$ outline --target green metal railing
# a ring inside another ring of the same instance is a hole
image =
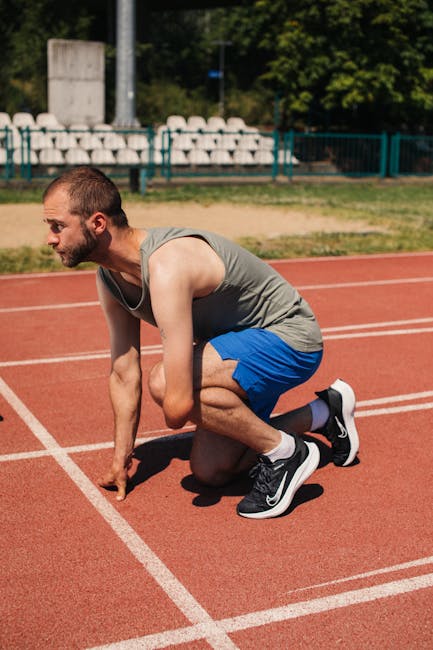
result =
[[[391,176],[414,175],[418,176],[433,175],[433,136],[418,136],[402,135],[398,133],[391,137],[390,150],[390,163],[389,170]]]
[[[138,191],[143,191],[149,181],[158,176],[168,181],[175,178],[200,176],[245,177],[263,176],[274,179],[282,175],[289,179],[305,176],[317,176],[378,177],[406,175],[433,175],[433,136],[422,136],[375,134],[309,133],[291,131],[283,133],[252,130],[241,133],[233,132],[156,130],[152,128],[100,130],[31,129],[27,127],[18,131],[5,127],[0,130],[0,178],[8,180],[17,176],[30,182],[33,178],[50,177],[59,173],[61,169],[79,164],[91,164],[104,168],[110,176],[116,177],[129,175]],[[75,158],[66,145],[54,146],[62,138],[70,137],[79,144],[88,136],[97,136],[101,141],[110,136],[122,138],[119,150],[105,156],[89,151],[81,158]],[[52,150],[59,149],[56,156],[50,157],[50,147],[44,150],[38,140],[44,137],[51,141]],[[128,150],[123,156],[121,149],[126,148],[134,135],[143,144],[134,143],[134,151]],[[201,155],[197,153],[202,143]]]
[[[373,176],[384,177],[387,172],[387,143],[388,139],[386,134],[301,133],[289,132],[285,137],[285,149],[293,153],[294,157],[289,157],[283,172],[290,177],[297,175],[304,175],[308,176],[341,175],[353,177]]]

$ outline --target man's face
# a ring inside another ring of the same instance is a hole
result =
[[[67,267],[73,267],[84,261],[91,260],[91,255],[97,245],[97,237],[79,217],[70,213],[70,200],[66,188],[60,186],[49,194],[44,204],[44,220],[49,226],[47,242],[59,256],[63,265]]]

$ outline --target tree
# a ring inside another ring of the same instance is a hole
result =
[[[258,0],[255,4],[254,22],[265,26],[259,45],[268,55],[268,69],[261,78],[283,94],[286,124],[295,124],[297,118],[319,127],[331,122],[337,128],[376,130],[400,128],[405,124],[412,129],[420,123],[433,126],[430,112],[433,106],[433,16],[432,3],[427,0],[293,0],[288,3],[283,0]]]

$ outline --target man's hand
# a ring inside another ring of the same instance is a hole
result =
[[[97,480],[98,485],[104,488],[110,489],[111,488],[117,488],[117,492],[116,501],[123,501],[126,497],[126,493],[128,478],[128,471],[132,464],[132,460],[130,458],[126,464],[120,465],[113,463],[111,469],[102,477]]]

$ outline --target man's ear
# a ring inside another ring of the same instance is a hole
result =
[[[107,216],[100,212],[96,212],[89,218],[88,223],[89,228],[97,235],[103,234],[107,228]]]

